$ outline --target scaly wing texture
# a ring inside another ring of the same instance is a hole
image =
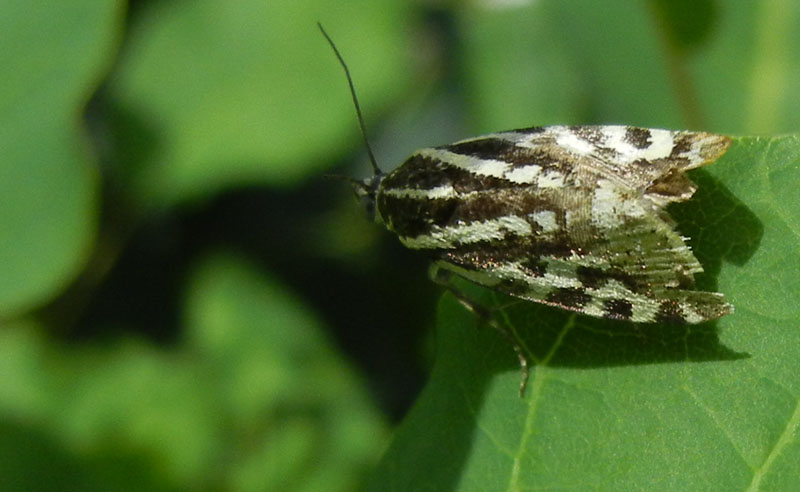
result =
[[[728,148],[727,136],[617,126],[536,128],[493,134],[434,149],[421,149],[382,181],[378,194],[378,210],[381,218],[409,248],[427,250],[441,266],[475,282],[515,296],[596,316],[644,322],[656,321],[697,323],[727,314],[732,309],[721,294],[692,291],[694,274],[703,270],[664,210],[666,204],[691,198],[695,187],[683,172],[712,162]]]

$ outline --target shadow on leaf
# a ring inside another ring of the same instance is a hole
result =
[[[719,340],[716,321],[693,325],[660,324],[638,324],[593,318],[531,303],[519,302],[505,309],[505,315],[524,345],[534,363],[545,361],[551,366],[584,367],[598,367],[677,362],[694,362],[741,359],[749,356],[724,347]],[[756,216],[723,185],[704,170],[698,170],[691,175],[699,188],[692,200],[671,206],[670,215],[677,221],[677,230],[689,238],[689,243],[705,271],[695,277],[698,290],[717,291],[717,277],[724,261],[741,266],[756,252],[763,235],[763,226]],[[492,304],[498,305],[507,301],[501,300]]]

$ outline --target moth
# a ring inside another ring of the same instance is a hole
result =
[[[434,268],[512,296],[596,317],[635,322],[699,323],[725,316],[734,310],[721,293],[693,290],[695,274],[704,271],[665,209],[668,204],[688,200],[697,189],[685,172],[716,161],[730,146],[730,138],[709,133],[606,125],[533,127],[490,134],[415,152],[393,172],[382,173],[367,146],[375,175],[361,181],[352,180],[358,198],[406,247],[424,252],[432,259]],[[348,70],[335,46],[323,30],[347,74],[361,129],[365,136],[363,121]]]

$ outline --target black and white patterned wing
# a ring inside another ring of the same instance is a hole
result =
[[[618,126],[537,128],[492,134],[433,149],[422,149],[384,179],[377,196],[380,217],[409,248],[427,250],[441,266],[475,282],[515,296],[602,317],[640,321],[700,322],[727,314],[732,309],[721,294],[692,291],[694,274],[703,270],[663,209],[669,202],[687,200],[695,190],[684,171],[712,162],[728,148],[728,138],[704,133],[675,132]]]

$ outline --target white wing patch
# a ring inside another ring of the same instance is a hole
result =
[[[501,240],[509,234],[513,234],[517,236],[526,236],[531,235],[533,231],[529,222],[520,216],[505,216],[485,221],[444,227],[434,226],[425,234],[412,238],[400,236],[400,240],[406,246],[413,249],[451,249],[461,245],[485,241]]]
[[[559,230],[561,228],[557,225],[555,212],[548,210],[538,211],[531,214],[530,216],[541,229],[543,233],[550,234]]]
[[[517,167],[516,167],[505,174],[504,178],[514,183],[527,184],[531,184],[535,183],[542,170],[541,166],[533,164]]]
[[[555,127],[554,129],[556,136],[555,144],[577,155],[582,156],[590,155],[595,151],[596,146],[589,142],[581,138],[577,135],[564,127]]]
[[[429,158],[446,162],[450,165],[470,172],[479,175],[501,178],[512,168],[511,164],[503,161],[487,159],[483,159],[468,155],[460,154],[441,149],[420,149],[416,154]]]
[[[627,127],[623,126],[608,126],[602,128],[602,133],[605,137],[605,146],[614,150],[617,154],[617,158],[620,162],[628,164],[638,160],[650,160],[661,159],[669,157],[674,146],[674,142],[670,131],[657,129],[651,129],[649,133],[650,137],[650,145],[641,149],[626,140],[627,131]]]
[[[594,191],[591,209],[591,213],[592,221],[598,228],[610,230],[623,226],[630,218],[636,218],[643,217],[646,212],[638,200],[627,199],[622,195],[618,185],[611,181],[606,179],[601,179],[597,181],[597,186]]]

